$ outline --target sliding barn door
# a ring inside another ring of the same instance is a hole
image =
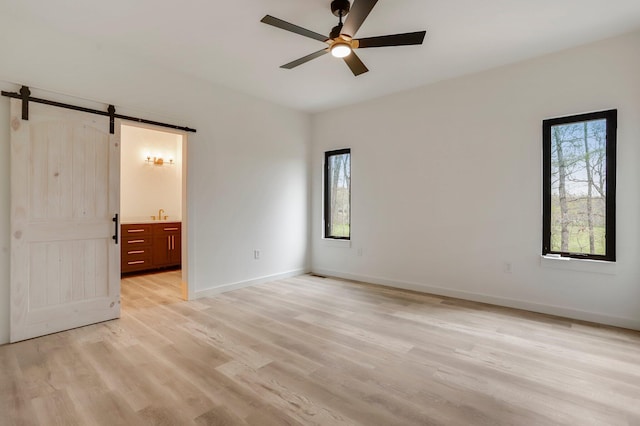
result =
[[[11,99],[11,247],[10,340],[14,342],[120,317],[120,268],[119,247],[113,237],[117,223],[112,220],[119,211],[119,180],[120,156],[119,127],[116,135],[110,135],[108,117],[33,103],[29,104],[29,120],[21,120],[21,101]]]

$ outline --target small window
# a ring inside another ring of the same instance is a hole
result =
[[[617,110],[605,111],[547,120],[543,121],[543,198],[543,255],[556,254],[566,257],[611,261],[615,261],[615,228],[616,146]]]
[[[325,152],[324,179],[324,216],[325,228],[324,237],[335,239],[350,239],[350,201],[351,197],[350,186],[351,162],[350,149],[342,149],[340,150]]]

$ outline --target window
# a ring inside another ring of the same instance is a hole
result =
[[[340,150],[325,152],[324,179],[324,216],[325,228],[324,237],[335,239],[350,239],[350,202],[351,196],[350,187],[351,161],[350,149],[342,149]]]
[[[615,199],[617,110],[605,111],[547,120],[543,121],[543,197],[543,255],[552,254],[575,258],[615,261]]]

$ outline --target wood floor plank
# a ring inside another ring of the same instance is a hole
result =
[[[449,298],[350,281],[306,275],[280,280],[190,302],[180,300],[180,270],[160,273],[126,277],[122,281],[122,318],[11,345],[0,346],[0,425],[44,425],[55,424],[104,425],[368,425],[640,425],[640,332]]]

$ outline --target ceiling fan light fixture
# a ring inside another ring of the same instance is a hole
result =
[[[343,42],[335,42],[331,48],[331,55],[337,58],[343,58],[351,54],[352,50],[352,49],[349,43]]]

